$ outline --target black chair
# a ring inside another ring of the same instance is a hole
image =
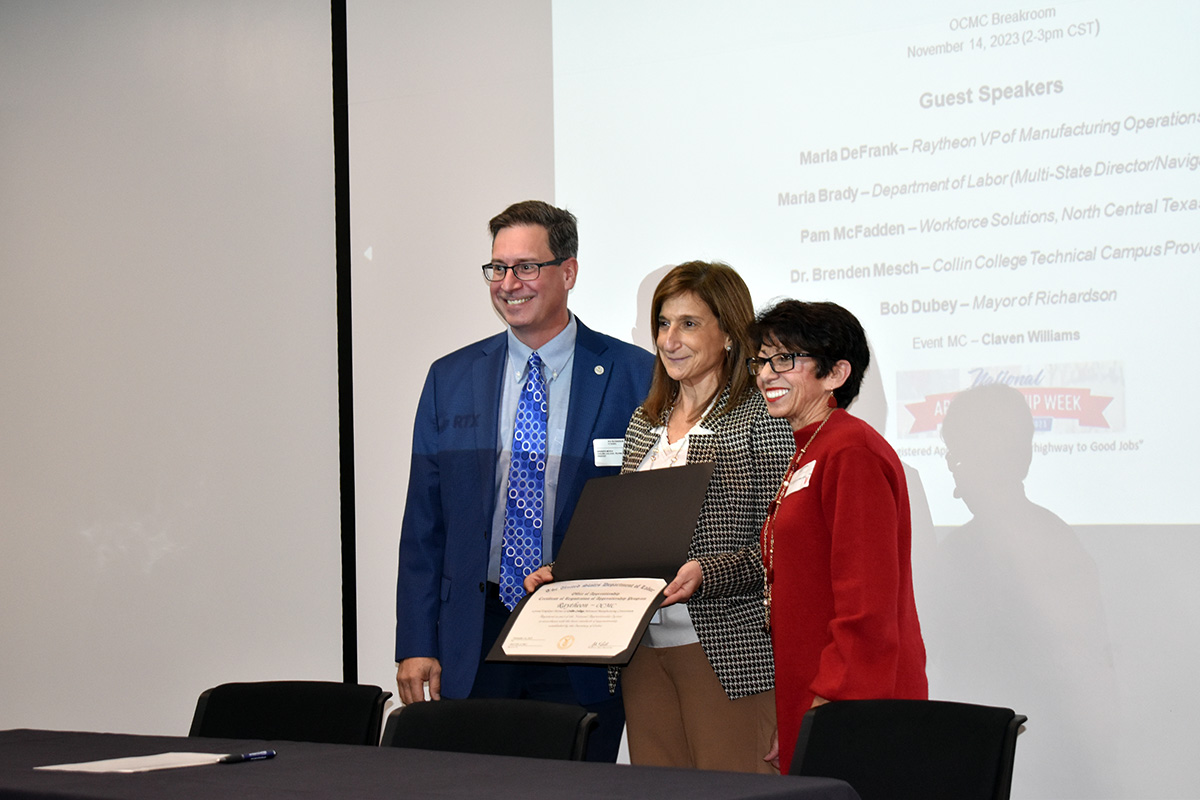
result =
[[[199,697],[189,736],[212,738],[287,740],[324,743],[378,745],[385,704],[391,693],[376,686],[320,681],[269,681],[248,683],[226,683],[204,691]]]
[[[579,761],[584,759],[590,733],[597,723],[597,715],[579,706],[534,700],[533,699],[448,699],[415,703],[394,710],[389,716],[381,745],[386,746],[469,753],[518,756]]]
[[[864,800],[1008,800],[1010,793],[1017,735],[1028,718],[1010,709],[951,702],[915,700],[860,700],[833,702],[809,710],[803,718],[789,774],[838,778],[850,784]]]

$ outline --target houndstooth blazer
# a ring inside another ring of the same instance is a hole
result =
[[[716,462],[687,557],[715,567],[739,551],[757,553],[759,536],[766,512],[795,451],[795,439],[786,420],[770,418],[761,395],[757,391],[725,415],[730,393],[727,386],[700,425],[712,434],[692,434],[688,448],[688,463]],[[704,597],[703,586],[687,603],[691,620],[706,655],[730,700],[773,689],[774,675],[771,640],[765,628],[761,575],[757,582],[748,579],[741,591],[725,589],[724,597]],[[634,471],[660,438],[653,430],[666,420],[651,421],[640,407],[634,413],[625,433],[622,474]],[[610,669],[610,686],[615,686],[618,670]]]

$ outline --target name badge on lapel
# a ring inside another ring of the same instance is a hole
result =
[[[614,439],[593,439],[594,463],[596,467],[620,467],[622,463],[624,439],[620,438]]]

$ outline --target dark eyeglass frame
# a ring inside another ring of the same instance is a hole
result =
[[[799,352],[777,353],[767,358],[751,357],[746,359],[745,363],[751,377],[757,377],[765,365],[770,364],[771,369],[776,375],[793,370],[797,358],[814,358],[814,354]],[[787,362],[786,368],[782,365]]]
[[[508,272],[512,270],[517,278],[522,281],[529,281],[536,280],[540,275],[541,268],[561,265],[568,258],[560,258],[539,263],[520,263],[511,266],[507,265],[490,263],[482,265],[483,275],[488,282],[499,282],[504,280]]]

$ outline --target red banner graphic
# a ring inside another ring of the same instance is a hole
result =
[[[1016,387],[1024,396],[1034,417],[1046,417],[1077,420],[1080,425],[1097,428],[1110,428],[1103,411],[1113,401],[1112,397],[1092,395],[1090,389],[1071,388],[1035,387],[1028,388]],[[926,395],[925,400],[905,405],[915,419],[908,433],[917,433],[937,430],[949,406],[959,392]]]

